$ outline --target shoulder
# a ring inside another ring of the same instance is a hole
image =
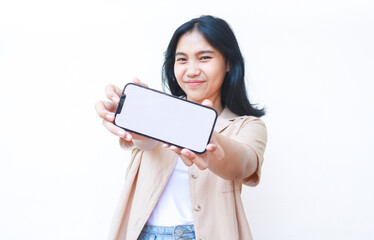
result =
[[[263,120],[257,117],[251,116],[238,116],[234,114],[226,108],[221,114],[217,123],[215,130],[219,133],[232,139],[236,141],[249,146],[255,150],[257,154],[262,156],[264,151],[266,147],[268,137],[267,134],[267,129],[265,124]]]
[[[217,126],[216,130],[218,131],[222,131],[227,128],[234,129],[238,131],[247,130],[253,131],[253,130],[266,132],[266,127],[265,122],[261,119],[257,117],[251,116],[239,116],[233,113],[226,107],[219,116],[217,122]]]

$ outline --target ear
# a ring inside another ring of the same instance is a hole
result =
[[[231,67],[230,63],[228,62],[227,61],[226,68],[226,72],[229,72]]]

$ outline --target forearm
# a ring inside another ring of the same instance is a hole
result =
[[[257,170],[258,164],[257,156],[254,150],[250,147],[220,134],[216,133],[215,136],[215,140],[218,146],[222,148],[223,152],[223,155],[219,157],[214,157],[213,158],[214,154],[208,152],[209,164],[209,169],[216,174],[221,177],[225,179],[235,180],[239,179],[243,179],[250,176]]]

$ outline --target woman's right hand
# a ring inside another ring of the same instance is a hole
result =
[[[132,133],[126,131],[120,128],[113,124],[116,109],[119,102],[122,91],[121,89],[113,85],[108,85],[105,89],[106,97],[111,101],[97,101],[95,105],[95,109],[99,117],[103,119],[103,124],[108,131],[121,138],[125,141],[131,143],[133,139],[140,140],[144,140],[149,138]],[[146,84],[141,82],[138,78],[134,78],[133,81],[134,83],[147,87],[149,86]]]

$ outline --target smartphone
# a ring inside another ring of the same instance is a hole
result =
[[[218,115],[215,109],[205,106],[149,88],[133,83],[128,83],[124,88],[115,115],[114,124],[122,129],[182,148],[186,148],[197,153],[204,153],[211,137]]]

